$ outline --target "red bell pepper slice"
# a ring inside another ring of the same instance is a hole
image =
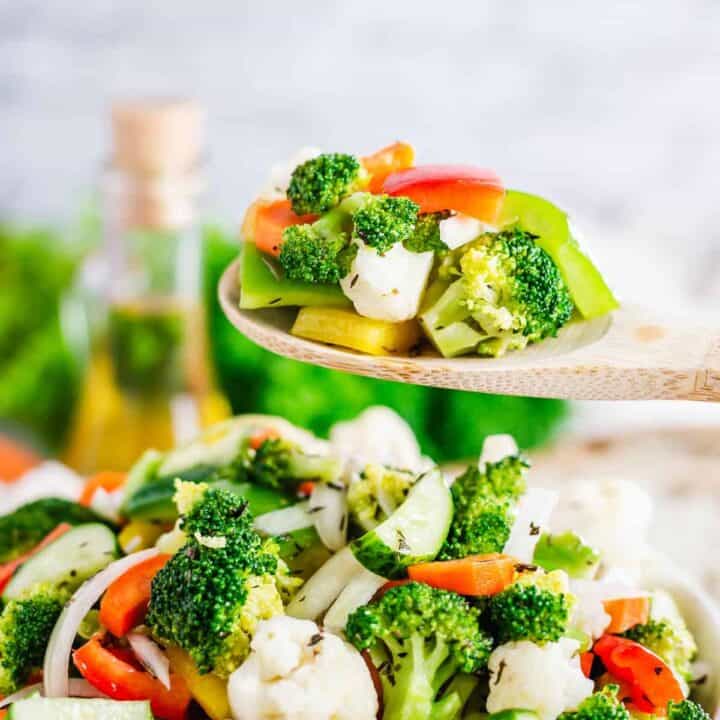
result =
[[[599,657],[611,675],[627,685],[632,704],[641,712],[663,714],[669,701],[678,702],[684,700],[684,693],[675,675],[662,659],[640,644],[629,639],[605,634],[594,644],[593,653]]]
[[[40,543],[27,553],[9,562],[0,565],[0,594],[2,593],[12,577],[17,568],[41,550],[56,540],[72,527],[67,523],[61,523],[44,538]]]
[[[151,584],[154,577],[172,556],[165,554],[159,554],[131,568],[117,579],[109,586],[102,599],[100,607],[100,623],[117,637],[122,637],[142,623],[146,615],[151,595]]]
[[[471,216],[488,223],[495,223],[499,216],[505,193],[501,180],[493,171],[466,166],[442,165],[426,165],[407,169],[390,174],[385,180],[382,191],[390,195],[409,197],[420,206],[420,212],[425,213],[452,210]]]
[[[93,686],[115,700],[134,701],[149,700],[153,714],[162,720],[185,720],[191,699],[190,693],[184,680],[178,675],[171,673],[169,690],[160,681],[147,672],[136,667],[104,646],[100,635],[96,635],[73,653],[74,663],[84,678]]]

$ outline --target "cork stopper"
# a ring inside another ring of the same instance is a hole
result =
[[[204,118],[200,107],[191,100],[171,100],[146,99],[126,101],[115,104],[112,110],[113,142],[113,166],[128,172],[143,175],[162,175],[183,174],[192,170],[199,161],[201,152]]]
[[[194,222],[196,196],[202,181],[198,173],[201,160],[204,113],[196,103],[188,100],[167,100],[146,99],[119,102],[112,109],[113,146],[110,166],[111,176],[118,182],[121,189],[117,196],[118,221],[124,228],[142,228],[162,230],[187,227]]]

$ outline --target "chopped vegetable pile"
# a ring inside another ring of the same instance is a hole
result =
[[[542,197],[506,189],[496,173],[468,166],[415,165],[413,147],[399,142],[367,157],[305,149],[280,173],[276,169],[270,187],[249,208],[243,226],[240,308],[300,306],[292,332],[299,336],[376,355],[417,353],[426,339],[445,357],[473,354],[493,358],[554,336],[573,318],[594,319],[617,309],[617,301],[571,232],[566,214]]]
[[[190,444],[166,452],[148,451],[126,476],[106,472],[88,479],[72,499],[39,498],[0,518],[4,542],[0,572],[0,689],[11,718],[70,718],[257,720],[480,720],[626,720],[665,716],[672,720],[710,720],[697,699],[708,682],[708,671],[698,659],[698,646],[675,598],[652,574],[653,556],[644,537],[626,537],[635,550],[625,564],[610,560],[601,524],[587,525],[588,537],[554,519],[564,500],[559,494],[533,486],[531,468],[509,436],[488,437],[479,459],[457,475],[446,474],[421,452],[405,421],[388,409],[379,408],[333,429],[327,442],[274,416],[239,416],[211,428]],[[337,187],[315,199],[310,184],[300,195],[305,210],[337,196]],[[593,490],[571,503],[582,518],[593,506]],[[360,177],[338,172],[334,183]],[[629,515],[619,511],[609,524]]]

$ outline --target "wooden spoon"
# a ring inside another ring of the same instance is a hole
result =
[[[559,336],[497,359],[466,356],[447,360],[429,348],[417,356],[371,356],[293,336],[289,333],[297,312],[296,308],[239,310],[238,260],[225,271],[219,286],[219,296],[224,312],[235,327],[257,344],[280,355],[342,371],[401,382],[497,394],[596,400],[675,399],[720,401],[720,329],[709,319],[705,322],[689,318],[673,320],[663,313],[626,306],[610,316],[590,321],[571,323],[560,331]]]

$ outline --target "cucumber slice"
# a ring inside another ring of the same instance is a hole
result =
[[[152,720],[153,716],[151,712],[149,701],[118,701],[98,699],[44,698],[39,695],[35,695],[15,703],[9,708],[8,720],[37,720],[41,718],[45,720]]]
[[[17,599],[28,588],[35,584],[47,582],[57,585],[65,584],[68,588],[73,589],[111,563],[117,557],[117,546],[115,534],[104,525],[97,523],[75,526],[21,565],[14,575],[3,593],[3,600]]]
[[[124,499],[122,507],[122,513],[126,515],[126,506],[129,499],[138,489],[151,482],[156,478],[158,469],[164,458],[163,454],[156,450],[150,449],[145,452],[129,471],[127,480],[124,487]]]
[[[385,578],[404,577],[408,566],[434,559],[446,539],[453,515],[453,504],[451,494],[439,469],[433,469],[416,482],[410,491],[406,500],[391,516],[372,531],[353,541],[351,547],[356,559],[370,571]]]
[[[131,519],[153,520],[173,522],[178,516],[176,505],[173,501],[175,493],[175,478],[166,477],[139,488],[135,494],[128,499],[125,506],[125,514]],[[247,499],[250,511],[255,517],[285,507],[291,503],[290,499],[283,494],[271,489],[247,483],[235,483],[228,481],[209,482],[210,487],[222,488]],[[187,473],[180,473],[177,477],[184,480],[189,480]]]
[[[276,272],[271,260],[266,258],[253,242],[244,242],[239,274],[241,286],[240,308],[247,309],[288,306],[317,306],[350,307],[351,303],[338,285],[322,284],[314,284],[286,279]]]

